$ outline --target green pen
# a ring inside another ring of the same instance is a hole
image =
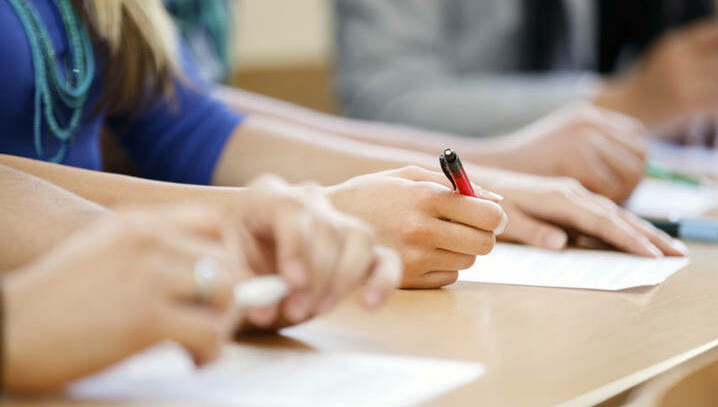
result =
[[[658,179],[682,183],[695,186],[700,186],[706,184],[705,179],[669,170],[654,163],[648,163],[645,168],[645,174],[650,177]]]

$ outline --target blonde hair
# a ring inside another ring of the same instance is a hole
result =
[[[93,38],[96,56],[102,61],[104,67],[105,81],[104,93],[98,108],[105,109],[110,113],[135,113],[147,102],[155,97],[172,95],[173,80],[180,71],[177,57],[178,37],[172,21],[160,0],[74,0],[78,13],[87,25]]]

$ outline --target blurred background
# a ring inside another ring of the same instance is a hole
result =
[[[297,1],[275,0],[231,0],[234,15],[232,53],[233,68],[228,80],[229,84],[251,91],[264,94],[326,112],[338,112],[337,103],[331,89],[333,30],[331,0],[305,0]]]

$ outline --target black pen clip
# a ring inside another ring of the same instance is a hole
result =
[[[452,184],[454,190],[456,191],[457,187],[453,177],[448,167],[448,163],[445,158],[444,154],[442,153],[443,154],[439,157],[440,165],[441,169]]]

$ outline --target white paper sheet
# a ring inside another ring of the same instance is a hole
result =
[[[657,141],[653,141],[650,146],[650,150],[649,154],[650,160],[659,164],[667,169],[695,176],[705,176],[718,178],[718,150],[695,146],[690,147],[674,145]]]
[[[219,362],[199,370],[195,370],[187,355],[177,345],[164,344],[136,356],[105,372],[75,383],[68,390],[72,398],[89,400],[159,401],[163,402],[180,401],[191,403],[251,407],[294,406],[363,407],[406,406],[424,401],[478,378],[484,370],[481,364],[446,360],[353,353],[332,353],[263,348],[245,345],[234,345],[226,347]]]
[[[644,179],[625,205],[628,209],[641,216],[659,218],[692,218],[701,217],[718,209],[718,189],[714,188],[693,186],[674,182],[652,179]]]
[[[619,290],[634,287],[655,285],[662,282],[671,275],[685,267],[689,262],[688,258],[671,258],[651,259],[639,257],[617,252],[570,249],[558,253],[527,246],[499,243],[491,254],[479,258],[473,267],[460,273],[459,281],[522,285],[607,290]]]

